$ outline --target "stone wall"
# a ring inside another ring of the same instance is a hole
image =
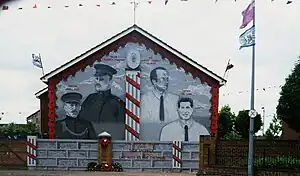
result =
[[[145,142],[140,141],[136,142],[120,141],[113,141],[113,161],[120,163],[125,171],[149,171],[153,172],[158,171],[156,172],[167,171],[175,171],[178,169],[172,169],[172,142]],[[199,143],[186,143],[182,142],[182,171],[194,171],[198,170],[199,162]]]
[[[90,162],[97,162],[98,158],[98,140],[57,140],[41,139],[37,139],[37,164],[36,169],[55,170],[86,170],[87,164]]]
[[[98,140],[60,140],[38,139],[37,142],[37,164],[36,169],[51,170],[86,170],[87,164],[90,162],[97,162],[98,158]],[[116,162],[120,163],[125,171],[149,171],[153,172],[170,171],[178,171],[178,169],[172,169],[172,142],[145,142],[137,141],[133,142],[125,141],[112,141],[113,162],[116,163]],[[199,143],[194,143],[182,142],[182,171],[198,171],[199,163]]]

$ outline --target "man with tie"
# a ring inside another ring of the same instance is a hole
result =
[[[172,122],[171,122],[163,127],[160,136],[160,141],[175,141],[173,140],[182,141],[199,141],[199,136],[202,135],[209,135],[208,131],[205,127],[194,120],[192,118],[193,110],[193,106],[194,106],[192,98],[188,98],[184,97],[186,98],[180,98],[177,103],[177,110],[179,117],[180,118],[176,120]]]
[[[174,120],[178,119],[178,116],[176,112],[176,103],[174,103],[178,101],[178,96],[167,91],[168,90],[169,82],[169,74],[166,68],[161,67],[157,67],[150,72],[150,80],[153,86],[153,90],[141,95],[141,119],[142,123],[167,123]]]

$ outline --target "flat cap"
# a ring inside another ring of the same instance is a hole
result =
[[[67,93],[63,95],[62,94],[61,100],[64,102],[69,103],[71,102],[80,103],[81,99],[82,99],[82,95],[80,93],[76,92],[71,92]]]

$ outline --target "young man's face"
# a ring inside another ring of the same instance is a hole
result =
[[[180,102],[180,104],[178,108],[178,112],[180,119],[187,120],[191,118],[193,112],[193,108],[191,107],[191,103],[189,102]]]
[[[153,80],[153,84],[156,89],[163,92],[167,90],[169,81],[169,75],[167,71],[166,70],[158,69],[160,70],[156,70],[157,78],[157,80]]]
[[[79,113],[81,108],[79,103],[77,102],[66,102],[64,105],[64,109],[66,113],[67,116],[75,118],[77,117]]]

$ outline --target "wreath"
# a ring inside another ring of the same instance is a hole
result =
[[[107,146],[110,144],[110,140],[109,140],[106,138],[102,138],[100,141],[100,143],[101,145],[106,147]]]

